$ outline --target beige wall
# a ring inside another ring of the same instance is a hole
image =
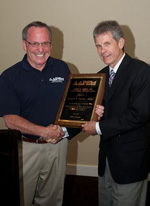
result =
[[[92,36],[92,32],[97,23],[103,20],[117,20],[123,27],[126,39],[126,51],[131,55],[143,60],[148,63],[150,62],[150,26],[149,22],[150,18],[150,0],[138,0],[134,1],[128,0],[125,1],[121,0],[110,1],[92,0],[39,0],[0,0],[0,73],[7,68],[21,59],[24,54],[21,43],[21,32],[23,27],[32,21],[37,20],[43,21],[52,26],[52,29],[54,34],[53,47],[53,51],[52,55],[58,58],[65,60],[73,73],[79,72],[82,73],[93,73],[98,71],[104,66],[97,55]],[[90,165],[97,166],[97,161],[99,138],[98,136],[93,137],[81,134],[69,142],[68,164]],[[0,129],[5,127],[1,118]]]

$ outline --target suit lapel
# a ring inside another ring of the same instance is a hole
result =
[[[107,67],[106,70],[106,79],[105,88],[104,99],[108,99],[109,98],[109,94],[110,90],[108,82],[109,80],[109,67]]]
[[[122,82],[126,80],[125,79],[126,73],[128,69],[128,65],[131,59],[130,57],[126,54],[122,62],[119,67],[117,72],[114,78],[111,88],[110,89],[108,84],[109,74],[109,66],[107,69],[106,76],[107,76],[106,81],[105,94],[106,92],[105,98],[108,100],[106,101],[110,100],[117,91],[117,90]]]

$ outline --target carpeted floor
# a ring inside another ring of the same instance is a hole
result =
[[[76,176],[73,175],[67,175],[66,177],[65,186],[64,197],[64,201],[63,206],[98,206],[98,188],[97,177]],[[150,206],[150,181],[149,183],[147,197],[147,202],[146,206]]]

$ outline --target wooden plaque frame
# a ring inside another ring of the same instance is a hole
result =
[[[95,108],[97,104],[102,104],[103,97],[104,93],[105,81],[105,74],[101,73],[96,73],[98,74],[70,74],[61,102],[59,108],[58,112],[56,117],[55,124],[62,126],[76,128],[80,128],[82,124],[84,124],[89,121],[97,121],[97,116],[95,113]]]

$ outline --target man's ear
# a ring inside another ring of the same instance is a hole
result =
[[[124,47],[125,42],[124,38],[120,38],[118,44],[120,49],[123,49]]]
[[[26,41],[24,40],[22,40],[22,43],[24,51],[28,50],[27,49],[26,45]]]

